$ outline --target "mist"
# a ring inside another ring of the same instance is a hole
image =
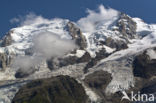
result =
[[[33,58],[35,57],[25,56],[18,56],[13,60],[12,69],[13,67],[16,71],[20,69],[21,70],[24,72],[25,72],[30,69],[35,68],[33,67],[37,66],[37,64],[41,63],[42,59],[40,57],[36,58],[38,57]]]
[[[106,22],[114,18],[115,17],[117,17],[119,13],[118,11],[111,8],[106,9],[108,8],[106,8],[102,5],[101,4],[98,8],[98,11],[97,12],[92,10],[87,9],[87,11],[88,15],[85,17],[79,19],[77,23],[83,32],[88,32],[93,33],[91,32],[95,31],[95,26],[94,26],[96,22],[101,22],[99,21]]]
[[[76,48],[78,48],[77,47],[74,40],[66,39],[62,38],[57,34],[50,32],[43,32],[33,36],[32,40],[33,44],[32,48],[33,54],[32,56],[17,56],[13,61],[12,67],[17,70],[27,71],[27,70],[35,68],[35,66],[39,65],[40,64],[48,59],[52,58],[56,58],[61,57],[70,52]]]
[[[41,56],[46,59],[49,59],[51,57],[60,57],[71,51],[76,48],[75,41],[73,40],[61,38],[60,36],[54,33],[48,32],[44,32],[39,34],[38,35],[33,37],[33,42],[34,46],[33,47],[34,51],[37,55]]]

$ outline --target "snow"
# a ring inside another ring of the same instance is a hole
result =
[[[111,53],[115,51],[116,49],[115,48],[111,48],[107,46],[104,46],[104,48],[105,48],[107,53]]]
[[[27,83],[26,81],[16,81],[10,82],[12,81],[6,81],[6,84],[5,85],[1,85],[0,88],[0,103],[11,103],[11,101],[15,95],[18,91],[20,87]]]
[[[106,52],[111,53],[115,50],[114,48],[110,48],[110,47],[104,45],[103,47],[102,47],[96,44],[100,42],[98,41],[105,41],[107,37],[108,38],[111,38],[115,40],[122,40],[122,38],[120,38],[118,33],[112,31],[107,29],[102,29],[98,30],[95,32],[91,34],[89,33],[84,33],[84,35],[87,39],[87,45],[88,43],[87,50],[93,58],[94,57],[96,56],[96,52],[98,52],[101,48],[105,48],[106,50]]]
[[[96,103],[94,102],[98,103],[98,100],[100,100],[100,98],[93,90],[86,86],[82,83],[83,86],[85,90],[87,95],[88,95],[90,100],[91,100],[91,103]]]
[[[150,26],[144,22],[144,21],[139,18],[133,18],[133,19],[137,24],[137,32],[148,31],[150,31]]]
[[[76,56],[80,58],[81,57],[85,54],[86,51],[82,50],[77,50],[76,52]]]
[[[149,55],[150,59],[156,59],[156,51],[152,50],[154,49],[150,49],[148,50],[147,51],[147,55]]]
[[[109,94],[114,93],[118,91],[128,90],[129,88],[134,86],[135,83],[133,75],[132,67],[127,65],[131,65],[133,57],[143,51],[150,48],[156,47],[156,24],[148,24],[144,23],[141,19],[137,18],[133,18],[133,19],[137,24],[137,35],[141,36],[141,38],[132,39],[128,39],[130,40],[130,44],[128,44],[128,48],[123,50],[118,51],[112,54],[106,58],[102,60],[94,67],[90,69],[89,73],[85,74],[87,75],[97,70],[101,69],[108,72],[112,74],[113,79],[112,80],[105,90],[106,94]],[[86,36],[89,44],[87,50],[91,53],[89,54],[93,54],[101,48],[97,46],[95,40],[105,40],[105,38],[110,37],[111,37],[114,39],[120,39],[118,34],[109,30],[107,30],[103,29],[105,30],[100,30],[93,33],[89,35],[89,34]],[[155,54],[156,56],[156,52],[152,49],[153,50],[149,49],[147,53],[150,57],[152,59],[156,59]],[[115,49],[105,46],[104,46],[107,52],[113,52]],[[127,60],[127,58],[132,58],[129,60]]]
[[[15,80],[14,74],[15,73],[11,71],[10,68],[6,68],[6,70],[4,71],[0,71],[0,81],[1,81],[4,80],[2,81],[9,80]]]
[[[151,38],[151,35],[156,35],[155,33],[152,33],[140,40],[132,40],[133,43],[128,45],[129,47],[128,49],[122,50],[114,53],[108,57],[100,61],[101,62],[97,65],[102,65],[100,68],[106,71],[107,71],[112,74],[113,78],[113,79],[106,89],[106,92],[109,93],[114,93],[121,90],[121,89],[126,90],[133,86],[134,85],[134,81],[133,77],[132,68],[130,67],[127,68],[125,65],[126,61],[124,62],[124,66],[122,67],[123,63],[122,65],[121,60],[123,60],[128,57],[130,57],[136,55],[145,50],[149,48],[151,48],[156,47],[156,42],[152,42],[156,40],[156,38]],[[152,58],[150,59],[155,59],[155,51],[151,50],[148,50],[148,55]],[[114,63],[115,61],[119,61],[118,63]],[[101,64],[106,64],[109,66],[104,65]],[[119,63],[119,67],[118,65]],[[97,68],[96,66],[95,68]]]
[[[148,34],[141,38],[135,39],[130,40],[130,42],[132,43],[128,44],[128,49],[121,50],[116,52],[104,59],[99,62],[93,69],[89,71],[92,72],[94,71],[94,68],[99,69],[103,69],[101,70],[107,71],[112,74],[113,79],[107,87],[105,92],[109,94],[110,93],[114,93],[118,91],[125,90],[129,89],[129,88],[134,86],[135,83],[132,71],[132,67],[126,66],[132,63],[131,62],[131,61],[126,60],[126,58],[129,58],[134,56],[147,49],[148,49],[147,53],[150,57],[152,59],[156,59],[156,53],[153,49],[149,49],[150,48],[156,47],[156,25],[152,24],[152,25],[147,24],[142,21],[140,20],[142,19],[134,18],[135,21],[137,21],[137,34],[140,35],[139,33],[142,32],[142,33],[146,31],[151,31],[149,32],[145,32]]]
[[[46,20],[46,23],[45,20],[40,20],[39,18],[39,22],[35,22],[29,25],[26,25],[15,28],[12,29],[13,33],[11,33],[12,40],[13,42],[11,46],[8,46],[4,48],[0,48],[0,52],[2,53],[6,51],[4,51],[6,48],[9,53],[12,52],[16,54],[16,53],[20,53],[23,54],[23,51],[29,48],[33,45],[32,42],[32,40],[33,36],[34,36],[40,33],[47,31],[57,34],[62,38],[71,39],[72,39],[72,38],[66,30],[64,29],[66,25],[69,21],[69,20],[58,19]]]

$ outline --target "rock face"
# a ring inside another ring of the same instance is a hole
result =
[[[56,76],[58,77],[53,77],[48,79],[36,80],[29,83],[20,89],[19,91],[14,98],[12,102],[13,103],[86,103],[87,101],[87,97],[83,88],[81,84],[80,84],[75,80],[74,79],[67,76]]]
[[[11,63],[11,56],[6,53],[8,52],[4,53],[0,53],[0,67],[1,69],[0,70],[5,70],[7,66],[9,66]],[[11,31],[7,33],[0,41],[0,47],[5,47],[11,45],[12,41],[11,33],[14,31]]]
[[[151,82],[150,82],[145,86],[141,89],[141,93],[143,94],[146,93],[147,94],[156,93],[156,81],[154,80]]]
[[[110,74],[107,72],[100,70],[101,71],[97,71],[93,73],[88,75],[89,76],[86,76],[84,81],[88,86],[94,90],[100,95],[102,96],[105,95],[105,89],[109,83],[110,83],[112,79],[111,74]]]
[[[52,58],[48,60],[47,61],[48,67],[52,70],[57,69],[64,66],[72,65],[80,63],[89,62],[91,58],[90,54],[87,52],[85,52],[83,56],[79,58],[80,57],[74,56],[69,56],[61,58]]]
[[[11,45],[12,41],[11,33],[14,31],[11,31],[5,35],[2,39],[0,45],[1,47],[5,47]]]
[[[133,73],[135,77],[135,82],[136,82],[134,87],[129,90],[129,91],[133,91],[136,92],[140,91],[141,94],[154,94],[156,97],[156,78],[155,80],[156,72],[156,59],[151,59],[147,52],[150,49],[145,50],[143,53],[142,53],[138,55],[134,58],[133,65]],[[155,103],[155,101],[153,102],[144,102],[145,103]],[[155,48],[151,48],[154,50],[155,50]],[[142,102],[138,102],[138,103],[142,103]]]
[[[104,48],[102,49],[98,52],[96,52],[96,57],[95,58],[91,58],[90,61],[89,61],[84,69],[84,73],[87,73],[89,68],[91,68],[96,65],[99,60],[100,62],[100,60],[105,58],[109,56],[110,54],[106,52]]]
[[[71,22],[68,22],[68,24],[66,26],[67,29],[74,40],[76,40],[76,43],[79,47],[80,45],[81,50],[82,49],[86,48],[87,45],[85,36],[83,36],[81,30],[77,27]]]
[[[136,34],[136,22],[135,22],[127,15],[123,13],[121,13],[120,17],[117,23],[117,25],[119,28],[119,30],[118,30],[124,37],[132,39],[135,38]]]
[[[18,78],[23,78],[27,77],[35,72],[35,69],[34,68],[30,68],[30,69],[26,71],[22,71],[20,68],[15,74],[15,77]]]
[[[89,53],[85,51],[85,54],[81,57],[74,56],[70,56],[59,58],[52,58],[48,60],[47,61],[48,66],[51,70],[60,68],[61,67],[71,65],[80,63],[87,62],[91,59],[91,57]],[[70,22],[68,22],[65,28],[69,33],[71,36],[74,41],[75,39],[75,41],[78,46],[80,50],[85,50],[85,49],[87,46],[87,44],[85,36],[82,34],[81,30],[77,27],[76,26],[74,23]],[[70,54],[74,54],[72,55],[76,54],[76,51],[74,51]]]
[[[127,42],[120,40],[115,40],[109,37],[109,39],[108,37],[105,41],[101,41],[101,44],[103,44],[107,46],[112,48],[116,48],[117,52],[118,50],[127,49],[128,48],[127,43]]]
[[[86,76],[84,80],[85,84],[89,87],[102,98],[101,103],[108,103],[104,101],[104,98],[106,98],[105,89],[109,83],[110,83],[112,79],[111,74],[110,74],[107,72],[100,70],[101,71],[97,71],[93,73]]]
[[[97,71],[91,74],[90,74],[87,76],[86,77],[84,80],[84,81],[88,87],[90,87],[95,93],[99,95],[101,99],[100,102],[101,103],[130,103],[130,102],[125,100],[121,101],[121,99],[123,95],[119,92],[118,92],[114,94],[108,95],[105,91],[106,88],[111,81],[112,79],[111,74],[105,71],[99,70],[101,71]]]
[[[1,69],[0,70],[5,70],[7,66],[9,66],[11,63],[11,57],[4,53],[0,53],[0,67]]]
[[[134,76],[148,79],[149,78],[150,78],[156,75],[156,60],[154,59],[149,59],[151,58],[147,55],[147,51],[145,51],[145,52],[137,56],[136,57],[133,63],[133,65],[134,71],[133,69]]]

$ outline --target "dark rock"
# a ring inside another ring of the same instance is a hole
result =
[[[91,58],[91,60],[89,61],[84,69],[84,73],[87,73],[89,68],[91,68],[97,64],[97,62],[109,56],[110,54],[106,52],[104,48],[103,47],[100,51],[99,49],[99,52],[96,52],[96,57],[95,58]]]
[[[1,42],[1,46],[0,44],[1,47],[5,47],[11,45],[12,44],[12,40],[11,33],[14,31],[11,31],[5,35],[2,39]]]
[[[118,30],[123,36],[127,38],[134,39],[136,35],[136,22],[133,21],[132,18],[131,18],[127,15],[123,13],[121,13],[120,17],[117,23],[117,25],[119,28],[119,30]]]
[[[144,94],[152,94],[156,93],[156,81],[154,81],[150,83],[148,81],[148,84],[144,86],[141,90],[141,93]]]
[[[25,55],[31,56],[35,53],[34,52],[33,48],[29,48],[25,50]]]
[[[50,58],[52,59],[48,59],[47,62],[46,60],[48,68],[51,70],[58,69],[59,67],[59,62],[57,58]]]
[[[156,60],[154,59],[151,60],[150,58],[146,53],[146,51],[141,54],[135,57],[133,64],[133,70],[134,76],[148,79],[149,78],[150,78],[156,75]]]
[[[3,71],[4,69],[5,71],[6,67],[10,66],[12,58],[11,60],[11,56],[8,55],[4,53],[0,53],[0,69],[1,67]]]
[[[88,52],[87,51],[83,56],[79,58],[80,57],[73,56],[69,56],[62,58],[52,58],[48,60],[47,59],[48,68],[50,68],[52,70],[57,69],[64,66],[72,65],[76,64],[81,63],[89,62],[91,58],[90,54]]]
[[[81,49],[87,48],[86,47],[87,45],[85,36],[82,34],[81,30],[77,27],[76,26],[76,25],[71,22],[68,22],[67,26],[66,24],[67,32],[68,30],[70,34],[75,41],[76,39],[76,43],[80,48]]]
[[[117,52],[118,50],[127,49],[128,48],[127,43],[126,41],[119,40],[115,40],[109,37],[108,38],[107,37],[105,41],[100,41],[100,43],[112,48],[116,48]]]
[[[84,52],[86,53],[80,58],[78,58],[77,62],[80,63],[89,62],[91,59],[91,57],[89,53],[88,52]]]
[[[112,79],[111,74],[105,71],[99,70],[101,71],[97,71],[93,73],[88,75],[89,76],[86,76],[84,80],[85,84],[89,87],[96,93],[101,97],[101,102],[99,103],[130,103],[129,101],[125,100],[121,101],[121,99],[123,96],[124,95],[120,92],[116,92],[115,94],[111,94],[109,95],[105,93],[105,90],[108,85],[111,81]]]
[[[110,83],[112,79],[111,74],[105,71],[99,70],[101,71],[96,71],[93,73],[86,76],[84,80],[85,84],[87,84],[87,86],[91,88],[99,95],[103,97],[105,94],[105,89],[109,83]]]
[[[15,77],[18,78],[23,78],[27,77],[35,72],[35,69],[31,68],[32,69],[26,70],[28,71],[20,69],[15,73]]]
[[[18,92],[13,99],[12,103],[86,103],[88,98],[86,94],[85,93],[84,89],[81,84],[80,84],[74,79],[67,76],[56,76],[58,77],[54,77],[47,79],[45,79],[35,80],[22,87]]]

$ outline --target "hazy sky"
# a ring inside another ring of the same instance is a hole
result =
[[[73,21],[75,21],[79,20],[79,18],[86,16],[86,9],[88,8],[94,10],[96,10],[99,5],[102,4],[106,7],[110,7],[116,9],[120,11],[128,14],[133,17],[138,17],[142,18],[145,22],[152,23],[156,23],[156,0],[0,0],[0,36],[4,35],[9,30],[12,28],[18,26],[14,24],[9,23],[11,19],[16,17],[23,16],[31,12],[35,13],[37,15],[41,15],[46,18],[52,18],[57,17],[69,19]]]

